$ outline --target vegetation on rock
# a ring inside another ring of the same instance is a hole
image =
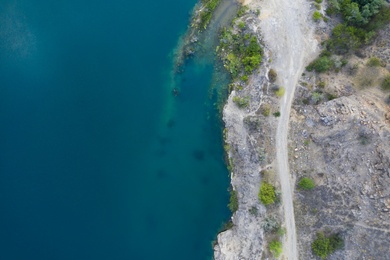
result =
[[[233,213],[238,210],[238,202],[237,191],[233,190],[231,190],[230,195],[230,200],[228,206],[228,207],[232,213]]]

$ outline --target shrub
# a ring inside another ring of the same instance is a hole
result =
[[[329,255],[333,253],[338,249],[342,248],[344,244],[342,238],[337,234],[326,237],[322,232],[317,234],[317,237],[313,242],[311,246],[314,254],[324,259]]]
[[[372,57],[368,60],[367,65],[367,66],[374,67],[376,67],[383,66],[383,62],[378,58],[376,57]]]
[[[258,196],[260,201],[265,205],[269,205],[275,202],[276,197],[275,190],[274,186],[266,182],[262,182]]]
[[[316,3],[321,4],[323,1],[324,0],[315,0]]]
[[[276,117],[280,117],[281,113],[278,111],[272,114]]]
[[[315,11],[313,14],[313,20],[317,22],[318,21],[322,18],[322,16],[320,12],[319,11]]]
[[[326,55],[315,60],[311,63],[305,68],[309,71],[313,71],[314,70],[319,73],[328,71],[330,69],[333,67],[333,61],[328,57]]]
[[[244,108],[249,106],[249,99],[247,97],[243,98],[236,96],[234,98],[233,96],[233,101],[238,107],[243,108]]]
[[[280,226],[277,220],[273,217],[266,217],[261,224],[261,226],[265,232],[272,232],[277,231]]]
[[[322,100],[323,96],[323,94],[319,92],[313,92],[312,95],[311,99],[312,99],[315,104],[316,104]]]
[[[381,86],[382,89],[386,91],[389,91],[390,89],[390,75],[387,75],[383,80]]]
[[[275,82],[277,77],[277,74],[275,70],[274,69],[270,69],[268,73],[268,77],[271,82]]]
[[[273,240],[269,245],[269,249],[273,255],[273,256],[277,258],[278,257],[281,255],[282,251],[282,244],[281,242],[277,240]]]
[[[305,190],[312,190],[315,186],[315,184],[313,180],[307,177],[305,177],[301,179],[298,184],[299,187]]]
[[[281,97],[285,94],[285,88],[283,87],[279,87],[275,92],[276,96]]]
[[[230,200],[228,206],[228,207],[232,213],[233,213],[238,210],[238,202],[237,191],[236,191],[232,189],[230,193]]]

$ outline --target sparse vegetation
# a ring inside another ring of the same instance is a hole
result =
[[[269,249],[271,253],[272,253],[275,258],[276,256],[276,258],[280,256],[282,252],[282,244],[281,242],[277,240],[273,240],[269,245]]]
[[[275,189],[273,185],[266,182],[262,182],[258,196],[260,201],[266,206],[274,203],[276,199]]]
[[[249,99],[248,97],[244,97],[244,98],[238,96],[234,96],[233,98],[233,102],[239,107],[241,108],[245,108],[249,106]]]
[[[305,177],[304,177],[299,181],[298,186],[302,189],[307,190],[311,190],[315,187],[315,183],[314,182],[311,178]]]
[[[317,237],[313,242],[311,246],[314,254],[324,259],[328,256],[333,253],[337,250],[342,248],[344,245],[342,238],[337,234],[332,235],[328,236],[328,237],[324,235],[325,234],[321,232],[317,234]]]
[[[244,34],[242,30],[245,26],[244,21],[234,21],[231,27],[222,29],[220,35],[220,43],[217,49],[226,69],[228,70],[233,79],[236,79],[243,76],[251,74],[256,69],[259,67],[262,60],[263,51],[256,36],[248,33]],[[244,14],[246,9],[240,9],[237,16],[237,19]]]

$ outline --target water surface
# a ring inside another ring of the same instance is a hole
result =
[[[184,74],[176,78],[181,90],[167,121],[165,107],[171,84],[171,53],[179,38],[185,31],[195,0],[145,1],[103,0],[99,1],[73,0],[52,1],[44,0],[5,0],[0,2],[0,119],[2,123],[0,129],[0,259],[207,259],[212,255],[211,242],[221,224],[229,215],[226,206],[228,199],[228,174],[224,166],[219,122],[208,93],[213,68],[211,63],[189,62]]]

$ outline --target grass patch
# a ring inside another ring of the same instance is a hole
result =
[[[276,199],[275,189],[274,186],[266,182],[262,182],[260,188],[260,190],[258,196],[260,201],[266,206],[274,203]]]
[[[303,178],[299,181],[298,186],[302,189],[306,190],[310,190],[314,189],[315,185],[314,181],[311,178],[305,177]]]

